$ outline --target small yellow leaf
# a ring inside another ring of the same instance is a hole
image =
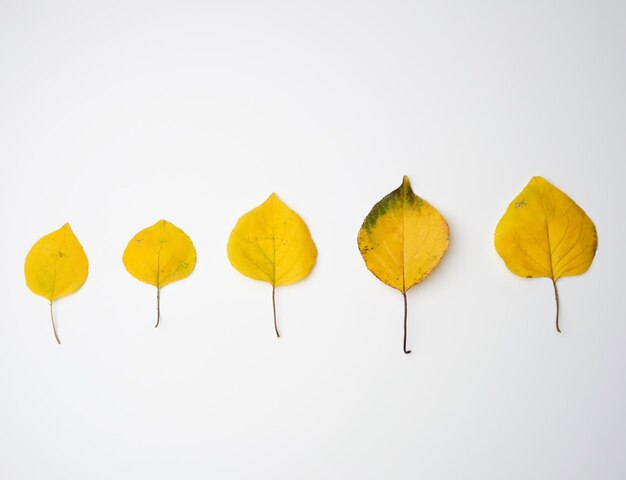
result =
[[[195,248],[190,238],[180,229],[166,220],[160,220],[153,225],[141,231],[130,240],[123,254],[123,262],[128,272],[134,277],[157,288],[157,321],[155,327],[160,324],[160,289],[166,285],[187,277],[194,269],[197,257]]]
[[[407,308],[406,293],[408,289],[424,280],[439,263],[449,244],[449,227],[443,216],[427,202],[413,193],[408,177],[404,176],[401,186],[386,196],[374,206],[365,219],[358,235],[358,246],[368,269],[384,283],[400,291],[404,298],[404,339],[403,348],[405,353],[411,353],[406,348],[407,318]]]
[[[525,188],[511,203],[496,227],[495,234],[495,248],[509,270],[517,275],[528,278],[545,277],[552,279],[556,303],[556,328],[560,333],[559,320],[559,300],[556,282],[561,277],[583,274],[590,266],[594,257],[598,241],[595,225],[582,209],[567,195],[543,178],[537,176],[532,178]]]
[[[308,276],[316,261],[317,250],[306,225],[299,215],[284,204],[273,192],[264,203],[242,216],[237,222],[230,236],[227,247],[228,258],[235,269],[250,278],[271,283],[276,336],[280,337],[276,321],[275,292],[276,287],[294,283]]]
[[[50,313],[54,335],[58,343],[61,343],[57,334],[52,313],[52,301],[77,291],[84,283],[88,274],[88,259],[81,245],[68,224],[66,224],[59,229],[43,237],[34,244],[26,257],[24,268],[26,283],[29,289],[34,293],[47,299],[50,304]]]

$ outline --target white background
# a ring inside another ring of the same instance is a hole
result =
[[[12,480],[66,479],[626,479],[624,267],[624,170],[626,93],[626,9],[622,1],[418,2],[85,2],[0,1],[0,478]],[[563,335],[555,333],[553,291],[548,279],[528,280],[511,275],[493,249],[493,230],[503,211],[532,175],[543,175],[577,201],[597,224],[600,248],[588,273],[560,281]],[[436,272],[409,292],[409,356],[402,353],[402,297],[367,271],[356,246],[357,229],[373,204],[400,184],[407,173],[416,192],[440,210],[451,226],[451,247]],[[241,276],[228,262],[225,242],[238,217],[263,201],[273,190],[306,220],[319,249],[318,265],[305,281],[277,291],[281,340],[274,338],[270,286]],[[90,276],[81,290],[55,304],[62,347],[53,340],[46,301],[26,289],[22,262],[34,241],[69,221],[90,259]],[[162,290],[162,326],[155,331],[155,290],[127,274],[120,259],[129,238],[162,217],[188,232],[198,250],[198,262],[193,275]]]

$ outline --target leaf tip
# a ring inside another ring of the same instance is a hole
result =
[[[540,176],[533,176],[530,181],[529,184],[549,184],[551,185],[544,177]]]
[[[269,196],[264,203],[274,203],[272,204],[278,203],[282,203],[281,201],[275,192],[272,192]]]

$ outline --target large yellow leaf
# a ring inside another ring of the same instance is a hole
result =
[[[400,291],[404,299],[404,334],[403,349],[405,353],[411,353],[406,349],[407,327],[407,309],[406,290],[424,280],[439,263],[449,244],[449,227],[443,216],[427,202],[413,193],[408,177],[404,176],[401,186],[376,203],[365,219],[358,235],[358,246],[368,269],[384,283]]]
[[[510,271],[520,276],[529,278],[546,277],[552,279],[556,304],[556,329],[560,333],[559,318],[559,296],[556,282],[561,277],[583,274],[590,266],[594,257],[598,241],[596,229],[592,221],[580,207],[564,193],[543,178],[538,176],[532,178],[525,188],[511,203],[495,229],[495,246],[498,253]]]
[[[123,262],[128,272],[136,278],[157,288],[157,321],[155,327],[159,327],[160,319],[160,289],[166,285],[187,277],[194,269],[197,257],[195,248],[191,240],[182,230],[166,220],[160,220],[153,225],[141,231],[130,240],[123,254]]]
[[[267,282],[272,285],[272,300],[274,316],[274,324],[276,335],[280,337],[276,320],[275,291],[276,287],[294,283],[306,277],[314,266],[317,256],[317,250],[306,225],[299,215],[284,204],[273,192],[264,203],[242,216],[237,222],[230,236],[227,247],[228,257],[234,268],[244,275],[253,279]]]
[[[57,342],[61,343],[57,334],[54,321],[52,304],[54,300],[77,291],[84,283],[88,274],[88,259],[81,245],[68,224],[66,224],[59,229],[46,235],[36,242],[26,256],[24,268],[26,283],[31,291],[47,299],[50,305],[50,314],[54,335]]]

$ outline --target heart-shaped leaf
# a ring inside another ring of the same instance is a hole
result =
[[[583,210],[567,195],[543,178],[538,176],[532,178],[525,188],[510,204],[495,229],[495,248],[509,270],[517,275],[528,278],[545,277],[552,279],[556,304],[556,330],[561,333],[559,322],[559,298],[557,286],[558,279],[565,276],[580,275],[590,267],[597,249],[598,239],[595,225]]]
[[[238,220],[229,238],[227,248],[228,257],[234,268],[244,275],[253,279],[267,282],[272,285],[272,301],[274,316],[274,326],[277,337],[280,337],[276,319],[275,287],[292,284],[306,277],[312,269],[316,261],[317,251],[308,228],[300,216],[281,201],[273,192],[264,203],[245,214]]]
[[[123,262],[128,272],[137,279],[145,283],[155,286],[157,290],[157,319],[155,329],[160,323],[160,292],[162,287],[187,277],[194,269],[197,257],[195,248],[191,240],[180,228],[165,220],[160,220],[153,225],[139,232],[130,240],[123,254]]]
[[[47,299],[50,306],[50,317],[56,342],[61,343],[56,330],[53,313],[53,302],[57,299],[77,291],[84,283],[88,274],[88,260],[83,248],[74,234],[69,224],[65,224],[59,229],[44,236],[36,242],[26,256],[24,269],[27,286],[32,292]]]

